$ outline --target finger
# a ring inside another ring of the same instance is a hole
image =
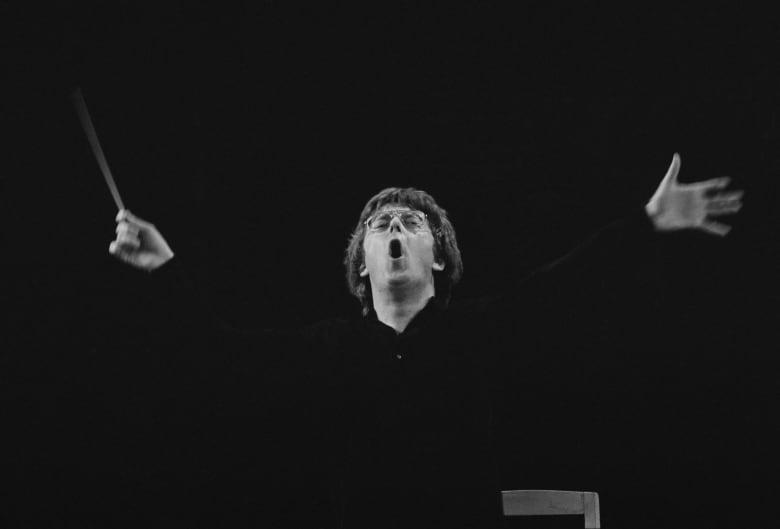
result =
[[[718,195],[718,196],[705,200],[706,206],[709,208],[717,209],[726,207],[741,206],[742,202],[740,196],[733,196],[727,197],[724,195]]]
[[[662,187],[667,187],[677,183],[677,177],[680,169],[681,161],[679,153],[675,152],[671,163],[660,185]]]
[[[744,195],[744,191],[739,190],[733,192],[721,193],[713,195],[710,198],[714,201],[737,201],[741,200]]]
[[[142,229],[151,227],[152,224],[138,217],[126,209],[121,209],[115,218],[115,222],[120,222],[124,221],[137,226]]]
[[[742,203],[736,202],[737,203],[723,204],[718,205],[716,204],[707,204],[706,209],[707,214],[711,216],[734,214],[740,211],[742,207]]]
[[[142,245],[138,237],[129,234],[125,235],[122,235],[118,235],[115,241],[121,249],[132,251],[137,250]]]
[[[711,192],[718,189],[722,189],[728,186],[731,182],[731,178],[726,176],[703,181],[698,183],[705,188],[707,192]]]
[[[120,257],[120,253],[121,254],[125,253],[122,249],[118,241],[112,241],[109,246],[109,253],[117,257]]]
[[[128,244],[117,243],[115,247],[115,254],[121,254],[128,258],[135,258],[138,254],[138,248]]]
[[[115,241],[112,241],[109,246],[109,253],[118,259],[124,262],[132,262],[134,258],[132,253],[125,249]]]
[[[706,201],[705,210],[710,213],[725,212],[734,213],[740,210],[743,204],[742,204],[741,199],[744,194],[742,190],[729,193],[723,193],[713,196]]]
[[[706,221],[700,226],[703,230],[714,235],[720,236],[724,236],[728,234],[731,229],[731,227],[727,225],[720,223],[716,221]]]
[[[125,221],[121,221],[116,228],[116,234],[131,234],[137,236],[140,232],[140,228]]]

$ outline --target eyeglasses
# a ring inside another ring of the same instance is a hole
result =
[[[364,223],[371,232],[382,232],[388,229],[393,219],[397,217],[400,219],[406,229],[413,232],[425,231],[429,229],[426,222],[427,218],[426,213],[416,210],[386,210],[369,217]]]

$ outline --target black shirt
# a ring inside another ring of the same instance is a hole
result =
[[[238,387],[244,379],[252,399],[277,401],[280,413],[309,424],[296,431],[311,431],[310,448],[322,455],[325,488],[332,525],[347,528],[483,528],[500,526],[502,514],[494,441],[494,414],[503,381],[527,386],[532,392],[543,370],[572,359],[562,345],[564,334],[589,332],[598,328],[598,312],[589,297],[605,290],[606,282],[620,281],[614,270],[636,262],[653,229],[644,211],[606,228],[562,260],[522,281],[510,279],[501,295],[445,304],[433,297],[400,334],[378,320],[373,310],[366,317],[325,321],[294,331],[265,330],[251,333],[215,333],[211,344]],[[290,494],[311,494],[310,483],[284,485]],[[174,260],[159,276],[165,282],[177,274]],[[285,431],[271,428],[267,435],[284,437]],[[516,488],[533,488],[533,484],[518,483]],[[306,439],[295,441],[307,448]]]

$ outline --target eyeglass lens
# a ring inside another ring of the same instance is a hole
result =
[[[400,212],[385,212],[375,215],[369,222],[370,229],[377,231],[381,231],[388,228],[394,217],[398,216],[406,228],[416,230],[422,228],[424,225],[424,216],[420,212],[412,211],[404,211]]]

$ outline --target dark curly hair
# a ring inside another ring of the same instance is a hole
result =
[[[379,209],[388,204],[397,204],[422,211],[427,215],[434,237],[434,259],[445,264],[444,271],[434,271],[434,286],[437,298],[446,306],[449,302],[454,285],[458,283],[463,273],[463,266],[453,227],[445,210],[438,205],[428,193],[412,188],[401,188],[391,187],[381,191],[367,202],[351,235],[344,259],[347,283],[351,294],[358,298],[362,306],[362,315],[367,315],[373,307],[369,277],[360,277],[360,269],[364,262],[364,253],[363,244],[366,231],[365,220]]]

